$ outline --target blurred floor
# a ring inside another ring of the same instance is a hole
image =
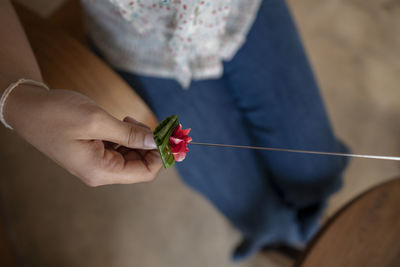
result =
[[[0,206],[18,258],[19,266],[108,266],[144,266],[148,267],[169,266],[234,266],[229,262],[228,255],[239,238],[223,218],[203,199],[181,183],[173,170],[162,172],[156,182],[148,184],[91,188],[85,186],[43,156],[8,130],[0,127],[1,150],[0,155]],[[321,87],[322,92],[336,132],[356,153],[400,154],[400,126],[398,122],[400,111],[400,3],[396,0],[331,0],[327,1],[309,0],[298,1],[290,0],[290,5],[298,24]],[[352,161],[347,172],[343,189],[333,197],[327,215],[331,214],[359,193],[400,173],[400,164],[393,162],[356,159]],[[276,255],[258,255],[236,267],[290,266],[291,262]],[[17,0],[25,3],[43,15],[49,15],[63,0]]]
[[[308,0],[298,1],[290,0],[291,6],[301,32],[323,94],[335,131],[351,148],[356,153],[400,155],[400,17],[400,2],[396,0],[332,0],[326,1]],[[332,200],[328,213],[331,214],[350,199],[366,189],[400,173],[400,165],[395,162],[357,159],[352,161],[347,173],[344,187]]]

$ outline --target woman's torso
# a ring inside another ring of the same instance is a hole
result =
[[[112,65],[123,70],[146,75],[173,78],[177,80],[183,87],[187,87],[193,79],[217,78],[223,73],[222,60],[230,60],[243,43],[246,35],[256,16],[261,0],[216,0],[212,1],[188,0],[81,0],[86,14],[86,20],[90,35],[92,40]]]

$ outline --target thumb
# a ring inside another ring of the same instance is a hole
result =
[[[138,123],[133,121],[121,121],[115,118],[108,114],[108,119],[102,120],[100,130],[101,128],[101,133],[96,134],[100,134],[99,139],[112,142],[126,147],[138,149],[153,149],[157,148],[154,140],[153,133],[150,129],[144,127]]]

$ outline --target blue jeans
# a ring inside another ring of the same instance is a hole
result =
[[[142,76],[120,71],[120,75],[136,90],[149,105],[160,120],[171,114],[177,114],[184,128],[192,128],[191,135],[194,141],[203,142],[342,152],[347,150],[334,136],[315,81],[293,21],[283,0],[264,0],[260,9],[257,18],[248,35],[247,41],[231,61],[224,63],[224,73],[221,79],[193,81],[188,91],[183,89],[175,80]],[[297,246],[308,242],[318,228],[319,219],[327,198],[341,187],[341,175],[346,165],[345,158],[326,156],[249,150],[245,149],[219,148],[192,145],[185,161],[175,165],[184,182],[210,201],[243,235],[243,241],[236,249],[232,257],[236,260],[244,258],[268,244],[277,243]]]

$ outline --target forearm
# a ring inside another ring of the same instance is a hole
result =
[[[0,28],[0,96],[10,84],[21,78],[34,79],[32,80],[42,81],[42,79],[38,65],[22,26],[12,5],[10,0],[0,0],[0,25],[2,25]]]

